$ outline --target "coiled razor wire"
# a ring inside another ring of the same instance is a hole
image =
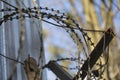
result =
[[[95,47],[94,42],[93,42],[91,37],[88,36],[87,31],[97,32],[101,32],[103,33],[106,31],[98,30],[89,30],[81,28],[77,22],[69,16],[68,16],[64,13],[63,13],[58,10],[54,10],[53,8],[49,9],[48,7],[40,7],[26,8],[18,9],[18,8],[13,6],[8,3],[9,7],[10,6],[14,8],[1,9],[0,12],[0,13],[5,12],[10,12],[10,13],[5,15],[1,18],[0,19],[0,25],[5,22],[9,21],[18,20],[22,18],[24,19],[27,18],[34,18],[39,19],[41,16],[41,20],[47,23],[51,24],[55,26],[60,27],[64,29],[69,33],[71,34],[71,33],[75,35],[70,35],[71,37],[78,47],[79,50],[79,46],[81,43],[83,47],[83,43],[81,39],[78,35],[75,30],[77,30],[82,33],[83,36],[85,41],[87,41],[91,43],[89,44],[93,47]],[[95,70],[92,70],[90,75],[91,77],[91,79],[96,79],[96,77],[102,78],[102,75],[104,71],[105,65],[107,63],[103,64],[102,64],[101,60],[100,63],[96,63],[97,66],[99,66],[99,69]],[[53,61],[62,61],[66,60],[73,61],[77,61],[81,58],[75,58],[71,57],[73,58],[63,58],[55,60]],[[75,70],[75,69],[79,70],[80,68],[80,67],[68,68],[69,67],[61,66],[64,68],[71,70]],[[8,59],[13,60],[24,65],[23,63],[17,60],[15,60],[11,58],[6,57],[0,53],[0,55]],[[83,63],[80,64],[83,64],[84,63],[84,59],[83,61],[82,59],[79,61],[83,62]],[[71,25],[68,21],[68,20],[72,22]],[[74,36],[76,36],[77,40],[78,41],[76,41]],[[21,16],[19,12],[22,12],[22,14]],[[52,20],[56,22],[54,22],[50,21]],[[8,2],[3,1],[6,3]],[[40,10],[40,11],[37,10],[41,9]],[[43,68],[44,70],[44,65]],[[4,0],[0,0],[2,1]],[[40,16],[39,14],[40,12]]]

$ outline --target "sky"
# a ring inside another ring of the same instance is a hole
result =
[[[43,28],[47,30],[49,33],[49,34],[46,39],[44,43],[45,45],[46,53],[45,51],[46,55],[46,60],[47,62],[51,59],[49,58],[55,56],[50,54],[53,54],[49,52],[48,49],[49,45],[48,47],[49,44],[55,45],[61,48],[63,48],[67,51],[65,52],[69,52],[70,49],[71,51],[71,55],[67,55],[70,53],[65,53],[61,55],[64,57],[72,57],[72,53],[75,53],[76,51],[76,46],[73,42],[69,35],[65,32],[65,30],[61,28],[56,28],[58,27],[48,24],[47,24],[43,22]],[[64,0],[63,2],[60,0],[48,0],[50,1],[46,0],[41,0],[41,4],[39,4],[43,7],[49,6],[47,7],[52,8],[54,8],[56,10],[60,10],[62,12],[67,12],[65,11],[69,10],[70,5],[66,3],[68,3],[68,0]],[[54,74],[49,70],[47,71],[48,79],[50,80],[54,80],[56,79],[55,74]],[[72,49],[74,50],[71,50]]]
[[[76,47],[74,43],[73,45],[73,43],[69,36],[66,34],[65,33],[63,29],[57,28],[54,26],[47,24],[43,22],[43,28],[45,28],[50,34],[45,42],[45,49],[49,49],[47,47],[49,43],[55,45],[59,46],[60,47],[66,48],[67,51],[68,45],[69,43],[69,48],[70,46],[73,50],[73,48],[75,49]],[[46,7],[46,6],[50,8],[55,8],[53,9],[59,10],[63,12],[67,12],[70,11],[70,7],[71,8],[69,3],[68,0],[41,0],[40,3],[41,6]],[[116,27],[116,35],[120,35],[119,34],[120,30],[120,25],[119,21],[120,17],[120,12],[118,12],[118,13],[114,19],[114,23]],[[78,13],[81,15],[83,15],[83,12],[82,14],[83,10],[82,6],[79,2],[79,0],[76,0],[76,8],[78,9]],[[53,72],[49,71],[48,72],[48,79],[53,80],[55,80],[55,75],[51,73]],[[50,54],[48,50],[48,53],[46,50],[46,57],[47,63],[50,59],[50,56],[54,56]],[[94,1],[98,4],[101,4],[101,0],[96,0]],[[100,13],[99,10],[99,9],[100,8],[96,7],[95,6],[96,12]],[[101,23],[102,18],[99,18],[99,21],[102,27],[103,23]],[[116,12],[116,8],[114,5],[113,8],[114,12]],[[71,53],[75,53],[76,50],[75,50]],[[118,36],[118,40],[120,40],[119,36]],[[117,2],[114,3],[117,4]],[[100,14],[97,15],[100,16]],[[62,45],[61,43],[62,40]]]

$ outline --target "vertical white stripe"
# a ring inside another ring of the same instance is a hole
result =
[[[6,52],[5,41],[5,30],[4,23],[2,23],[2,54],[6,56]],[[2,70],[3,76],[3,80],[7,80],[7,73],[6,68],[7,70],[6,65],[6,58],[2,57]],[[1,4],[1,8],[4,8],[4,6],[2,2]],[[2,17],[4,15],[3,11],[2,13]]]

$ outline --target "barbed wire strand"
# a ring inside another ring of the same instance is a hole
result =
[[[10,4],[4,0],[0,0],[1,1],[10,6],[16,9],[18,9],[18,8]]]
[[[12,58],[6,56],[1,53],[0,52],[0,56],[1,56],[7,59],[14,61],[23,65],[24,65],[24,63],[18,60],[16,60]]]
[[[75,28],[81,31],[83,32],[81,33],[84,33],[83,30],[85,31],[98,32],[103,32],[104,33],[106,31],[98,30],[90,30],[79,28]],[[57,25],[48,21],[47,21],[43,19],[42,20],[44,21],[52,24],[53,25],[59,26],[60,25]],[[2,55],[4,57],[9,59],[14,60],[14,59],[9,58]],[[31,15],[33,16],[31,17],[39,18],[39,17]],[[21,17],[17,16],[15,16],[19,19]],[[86,36],[87,35],[83,35],[84,38],[84,36],[88,37],[88,35]],[[63,27],[64,29],[63,25],[59,27]],[[91,39],[90,42],[92,43]],[[24,13],[28,14],[25,12],[24,12]],[[10,19],[8,18],[7,18],[8,20]],[[0,10],[3,11],[5,10]],[[2,1],[4,0],[0,0]],[[24,15],[24,17],[25,17],[25,16]],[[57,17],[58,17],[58,16],[57,15]],[[16,19],[16,18],[15,17],[15,19]],[[74,22],[74,24],[75,24],[75,23]],[[78,24],[77,23],[77,25],[78,25]],[[67,28],[68,28],[68,27],[67,26]]]

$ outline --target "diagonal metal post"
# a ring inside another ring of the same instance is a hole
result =
[[[86,73],[88,70],[88,68],[92,69],[92,68],[101,55],[102,53],[106,48],[109,44],[113,38],[114,37],[114,33],[112,29],[110,27],[104,34],[103,36],[94,49],[91,53],[89,57],[89,59],[87,59],[81,68],[79,72],[82,71],[82,72],[81,76],[80,74],[75,76],[73,79],[73,80],[77,80],[79,77],[79,75],[82,79],[82,80],[86,77],[87,73]]]
[[[101,55],[103,51],[104,51],[111,41],[113,39],[114,35],[113,30],[109,28],[104,34],[103,36],[94,49],[91,53],[89,59],[87,59],[80,70],[81,72],[82,70],[82,74],[80,75],[76,75],[74,78],[68,73],[59,65],[54,61],[50,61],[46,66],[48,68],[52,70],[52,72],[53,72],[62,80],[78,80],[79,76],[83,79],[82,80],[86,77],[87,73],[86,73],[88,70],[88,68],[92,69],[92,68]]]
[[[73,77],[68,73],[59,65],[54,61],[50,61],[46,66],[47,68],[51,69],[52,73],[53,71],[57,76],[58,77],[62,80],[73,80]]]

